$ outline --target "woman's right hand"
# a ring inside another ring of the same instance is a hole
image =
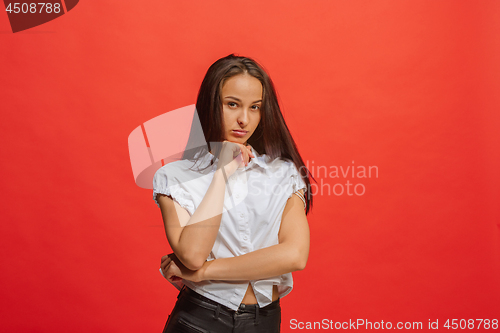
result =
[[[248,165],[250,159],[255,157],[251,150],[251,146],[246,146],[242,144],[229,141],[222,141],[222,147],[217,168],[219,169],[223,167],[227,177],[231,175],[240,167]]]

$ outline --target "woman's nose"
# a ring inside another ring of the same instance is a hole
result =
[[[248,111],[246,110],[242,110],[238,116],[238,118],[237,120],[241,127],[247,124],[248,122]]]

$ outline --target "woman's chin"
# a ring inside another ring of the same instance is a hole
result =
[[[232,142],[236,143],[243,144],[247,141],[243,138],[240,138],[231,136],[231,137],[226,140]]]

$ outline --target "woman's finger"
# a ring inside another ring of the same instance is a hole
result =
[[[244,152],[242,148],[238,146],[239,152],[237,156],[235,158],[237,162],[238,168],[245,164],[245,157]]]
[[[162,257],[161,264],[165,263],[163,262],[167,262],[171,261],[171,258],[167,256],[166,257]]]
[[[161,266],[162,267],[163,267],[170,263],[171,261],[172,263],[172,259],[169,257],[165,258],[163,261],[162,259]]]
[[[247,146],[243,145],[245,152],[245,158],[246,164],[247,166],[250,160],[252,156],[253,158],[253,155],[251,151]]]
[[[240,148],[242,155],[245,167],[246,165],[247,167],[249,159],[248,154],[247,148],[246,150],[243,145],[241,148],[240,146]]]
[[[247,145],[246,148],[248,149],[249,155],[253,158],[255,158],[255,156],[252,151],[252,147],[249,145]]]
[[[165,277],[170,280],[175,280],[173,281],[177,280],[172,277],[176,276],[174,277],[178,277],[182,276],[182,274],[180,270],[176,264],[174,263],[176,262],[172,262],[172,263],[165,271]]]
[[[164,276],[167,277],[167,274],[169,270],[172,265],[172,262],[171,262],[166,265],[164,266],[166,267],[162,267],[162,271]]]
[[[168,265],[168,261],[163,261],[160,266],[162,270]]]

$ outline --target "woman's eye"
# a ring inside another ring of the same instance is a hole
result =
[[[236,107],[237,105],[237,104],[233,102],[229,102],[228,105],[230,107]]]
[[[259,110],[260,108],[260,106],[256,105],[253,106],[254,110]]]

